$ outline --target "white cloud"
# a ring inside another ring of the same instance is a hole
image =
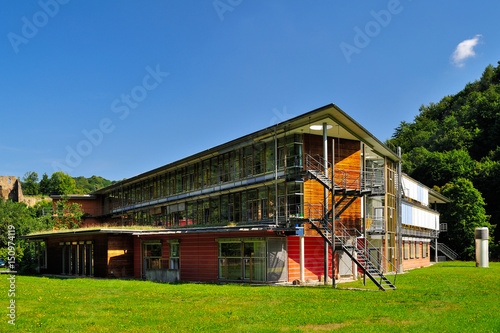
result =
[[[476,55],[474,51],[474,47],[478,44],[482,35],[478,34],[474,38],[462,41],[457,46],[451,57],[452,62],[455,66],[460,67],[464,67],[464,61],[468,58],[473,57]]]

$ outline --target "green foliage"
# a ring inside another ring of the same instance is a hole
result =
[[[26,332],[248,332],[324,332],[328,331],[351,332],[497,332],[500,325],[499,283],[500,263],[490,263],[490,268],[475,268],[473,262],[448,262],[421,269],[416,269],[398,276],[398,290],[383,292],[340,289],[351,287],[363,288],[362,283],[339,284],[339,290],[331,287],[291,287],[243,285],[193,284],[166,284],[129,280],[73,279],[21,276],[16,276],[16,305],[19,304],[15,330]],[[0,331],[11,331],[12,327],[4,319],[0,324]],[[0,295],[0,303],[9,304],[8,293],[3,291]],[[1,278],[0,288],[7,291],[9,281]]]
[[[46,173],[44,173],[39,183],[39,192],[42,194],[46,195],[50,195],[51,189],[51,184],[50,179]]]
[[[56,194],[61,195],[74,193],[75,189],[75,181],[72,177],[66,174],[61,171],[53,173],[50,179],[50,186],[51,194]]]
[[[403,122],[395,130],[392,139],[387,141],[389,145],[402,148],[403,156],[403,171],[425,184],[429,186],[437,185],[442,186],[448,183],[461,184],[461,189],[465,186],[460,178],[468,179],[485,202],[486,215],[490,215],[493,227],[500,222],[500,208],[497,203],[500,194],[500,61],[498,67],[488,66],[479,80],[468,84],[456,95],[446,96],[439,103],[422,106],[413,123]],[[471,221],[467,211],[458,209],[458,202],[466,203],[457,197],[450,206],[457,207],[456,218],[461,221]],[[455,250],[468,254],[468,243],[456,243]],[[468,227],[460,230],[465,233]],[[500,236],[497,229],[496,237]],[[448,233],[453,232],[448,227]],[[457,215],[465,214],[462,218]]]
[[[15,260],[19,271],[24,272],[33,265],[30,261],[32,256],[29,247],[29,243],[20,237],[33,232],[44,230],[52,230],[54,226],[54,222],[51,216],[43,216],[42,209],[52,203],[41,203],[34,207],[28,207],[27,204],[14,202],[10,200],[0,200],[0,258],[7,259],[9,241],[15,244],[16,253]],[[15,230],[13,237],[9,239],[9,229]]]
[[[53,173],[50,178],[45,172],[38,184],[38,175],[34,172],[28,172],[24,175],[22,186],[24,194],[31,195],[35,195],[39,193],[45,195],[56,194],[60,195],[69,194],[88,194],[97,190],[114,184],[117,181],[108,180],[102,177],[93,175],[92,177],[88,178],[80,176],[78,177],[72,177],[60,171]]]
[[[79,204],[75,203],[69,203],[67,197],[63,197],[63,199],[58,201],[56,205],[57,217],[55,218],[54,227],[61,229],[71,229],[80,227],[83,214],[83,210]]]
[[[413,123],[402,122],[396,129],[390,142],[395,146],[401,146],[404,153],[419,147],[424,147],[430,151],[465,150],[469,151],[471,157],[477,160],[487,155],[491,151],[495,151],[498,147],[500,135],[500,66],[494,67],[490,65],[485,70],[480,80],[468,84],[462,91],[455,95],[444,97],[439,103],[421,107]]]
[[[39,191],[38,176],[39,175],[35,172],[30,171],[32,172],[26,172],[22,180],[22,189],[24,194],[27,195],[37,195]]]
[[[26,234],[32,230],[32,227],[35,223],[36,210],[29,208],[25,203],[17,203],[10,200],[0,200],[0,248],[8,246],[8,230],[9,225],[14,226],[15,230],[15,239],[19,241],[19,237]]]
[[[76,184],[76,193],[83,194],[87,194],[95,191],[104,187],[107,187],[117,182],[115,181],[111,181],[106,179],[102,177],[93,175],[93,176],[89,178],[82,177],[82,176],[78,177],[74,177]]]
[[[411,172],[412,176],[424,183],[433,184],[441,186],[450,180],[460,178],[471,178],[474,176],[476,169],[476,162],[472,160],[467,151],[463,150],[455,150],[440,152],[430,152],[423,148],[415,148],[410,154],[418,153],[418,163]]]
[[[15,264],[21,269],[25,263],[24,258],[24,254],[27,243],[19,237],[32,231],[35,226],[36,229],[37,222],[35,217],[36,211],[23,203],[19,203],[8,200],[7,201],[0,199],[0,257],[7,261],[8,257],[9,247],[10,246],[15,248]],[[9,230],[14,231],[14,233],[9,233]]]
[[[474,187],[471,181],[459,177],[456,181],[444,185],[441,189],[441,193],[453,201],[442,208],[441,222],[448,224],[448,232],[443,235],[447,244],[453,248],[458,249],[462,249],[462,258],[468,260],[473,260],[475,255],[475,244],[474,233],[476,228],[483,227],[488,227],[492,236],[494,228],[489,222],[489,217],[486,213],[485,208],[485,204],[480,192]]]

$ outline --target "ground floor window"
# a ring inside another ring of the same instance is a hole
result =
[[[410,240],[409,244],[410,242],[409,246],[410,244],[410,259],[414,259],[415,255],[415,242],[411,242]]]
[[[72,242],[63,242],[59,243],[62,253],[62,274],[75,275],[79,275],[94,276],[94,256],[93,241],[74,241]]]
[[[428,256],[428,251],[429,243],[422,243],[422,258],[427,258]]]
[[[420,258],[420,242],[415,242],[415,258],[418,259]]]
[[[179,269],[180,267],[180,245],[178,241],[171,241],[170,244],[170,254],[169,265],[169,269]]]
[[[409,243],[408,241],[404,241],[404,259],[407,260],[409,259]]]
[[[151,242],[145,242],[143,251],[144,263],[144,269],[162,269],[162,245],[161,241],[153,241]]]
[[[218,258],[219,264],[219,278],[225,280],[238,280],[261,281],[266,281],[266,242],[262,239],[244,239],[240,240],[236,239],[229,239],[227,240],[219,240],[219,254]]]

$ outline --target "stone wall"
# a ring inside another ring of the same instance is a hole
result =
[[[9,199],[15,202],[23,202],[23,195],[20,182],[17,177],[11,176],[0,176],[0,199],[8,200]]]

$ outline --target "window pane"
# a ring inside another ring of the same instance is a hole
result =
[[[244,245],[244,257],[264,257],[266,256],[265,251],[265,242],[261,241],[257,241],[259,242],[245,242]]]
[[[179,269],[179,259],[177,258],[171,258],[170,261],[170,269]]]
[[[242,262],[241,258],[228,258],[226,262],[227,264],[227,279],[230,280],[240,280],[242,275]]]
[[[161,244],[146,244],[145,256],[150,257],[161,257],[162,255],[162,249]]]
[[[226,267],[226,260],[224,257],[223,259],[219,259],[219,278],[225,278],[225,274],[226,270],[225,265]]]
[[[252,270],[251,274],[252,278],[250,278],[254,281],[265,281],[266,277],[266,262],[265,258],[252,258],[251,261]]]
[[[179,245],[178,243],[174,243],[170,245],[170,256],[173,257],[179,257]]]
[[[220,256],[223,257],[241,257],[241,243],[237,242],[239,243],[221,243],[220,246]]]

